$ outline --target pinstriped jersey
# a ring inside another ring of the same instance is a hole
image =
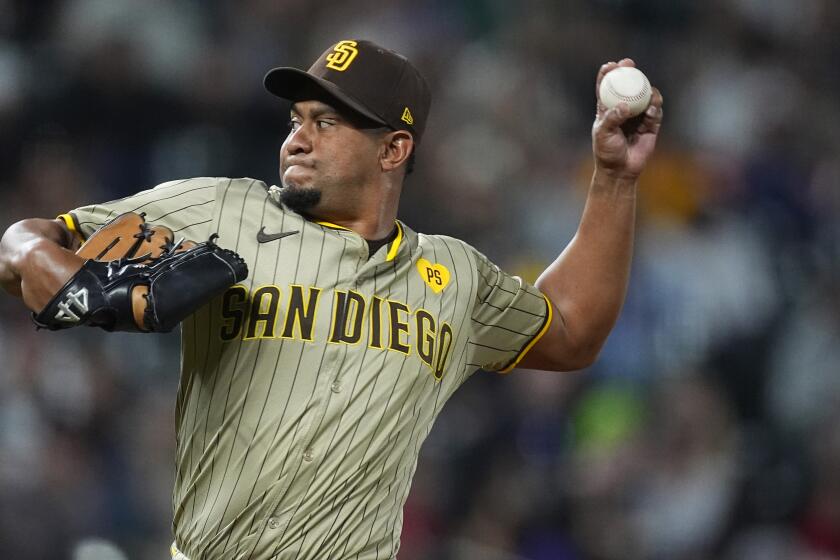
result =
[[[178,548],[193,560],[395,558],[399,544],[403,510],[421,446],[441,408],[460,385],[477,369],[509,370],[549,327],[550,307],[537,288],[507,274],[466,243],[444,236],[418,234],[397,220],[396,238],[369,256],[367,242],[354,232],[329,223],[309,221],[273,199],[264,183],[251,179],[200,178],[166,183],[122,200],[79,208],[63,219],[84,238],[107,220],[125,211],[145,212],[148,222],[167,225],[179,236],[201,241],[218,232],[218,245],[237,251],[247,262],[251,276],[207,304],[182,323],[181,377],[177,400],[177,450],[174,498],[174,531]]]

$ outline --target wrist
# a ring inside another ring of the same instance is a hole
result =
[[[601,175],[608,180],[619,181],[624,183],[631,182],[635,183],[638,179],[641,173],[631,172],[624,168],[613,167],[599,163],[596,159],[595,166],[595,176]]]
[[[592,188],[596,190],[605,190],[609,192],[621,193],[629,195],[635,196],[637,189],[638,179],[638,175],[607,168],[596,166],[592,180]]]

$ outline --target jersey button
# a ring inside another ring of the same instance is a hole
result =
[[[314,454],[311,448],[309,448],[304,451],[303,455],[303,459],[308,462],[310,462],[313,460]]]
[[[342,388],[341,383],[339,380],[335,380],[331,385],[331,389],[333,393],[338,393],[340,392]]]
[[[268,527],[271,529],[277,529],[280,525],[280,521],[276,518],[273,517],[269,519],[268,523]]]

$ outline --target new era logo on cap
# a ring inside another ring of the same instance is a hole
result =
[[[401,117],[401,120],[405,122],[409,125],[413,125],[414,123],[414,119],[408,107],[405,107],[405,108]]]
[[[264,80],[265,86],[271,93],[294,102],[326,96],[330,99],[376,122],[397,130],[409,130],[418,144],[423,134],[431,103],[431,96],[427,82],[415,67],[402,55],[365,40],[342,40],[327,49],[307,71],[288,67],[275,68],[267,73]]]

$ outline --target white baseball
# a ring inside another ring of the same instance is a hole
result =
[[[602,79],[599,90],[599,99],[609,110],[623,101],[629,106],[631,115],[635,116],[642,113],[649,105],[652,93],[651,85],[647,77],[639,70],[633,67],[618,67],[607,73]]]

